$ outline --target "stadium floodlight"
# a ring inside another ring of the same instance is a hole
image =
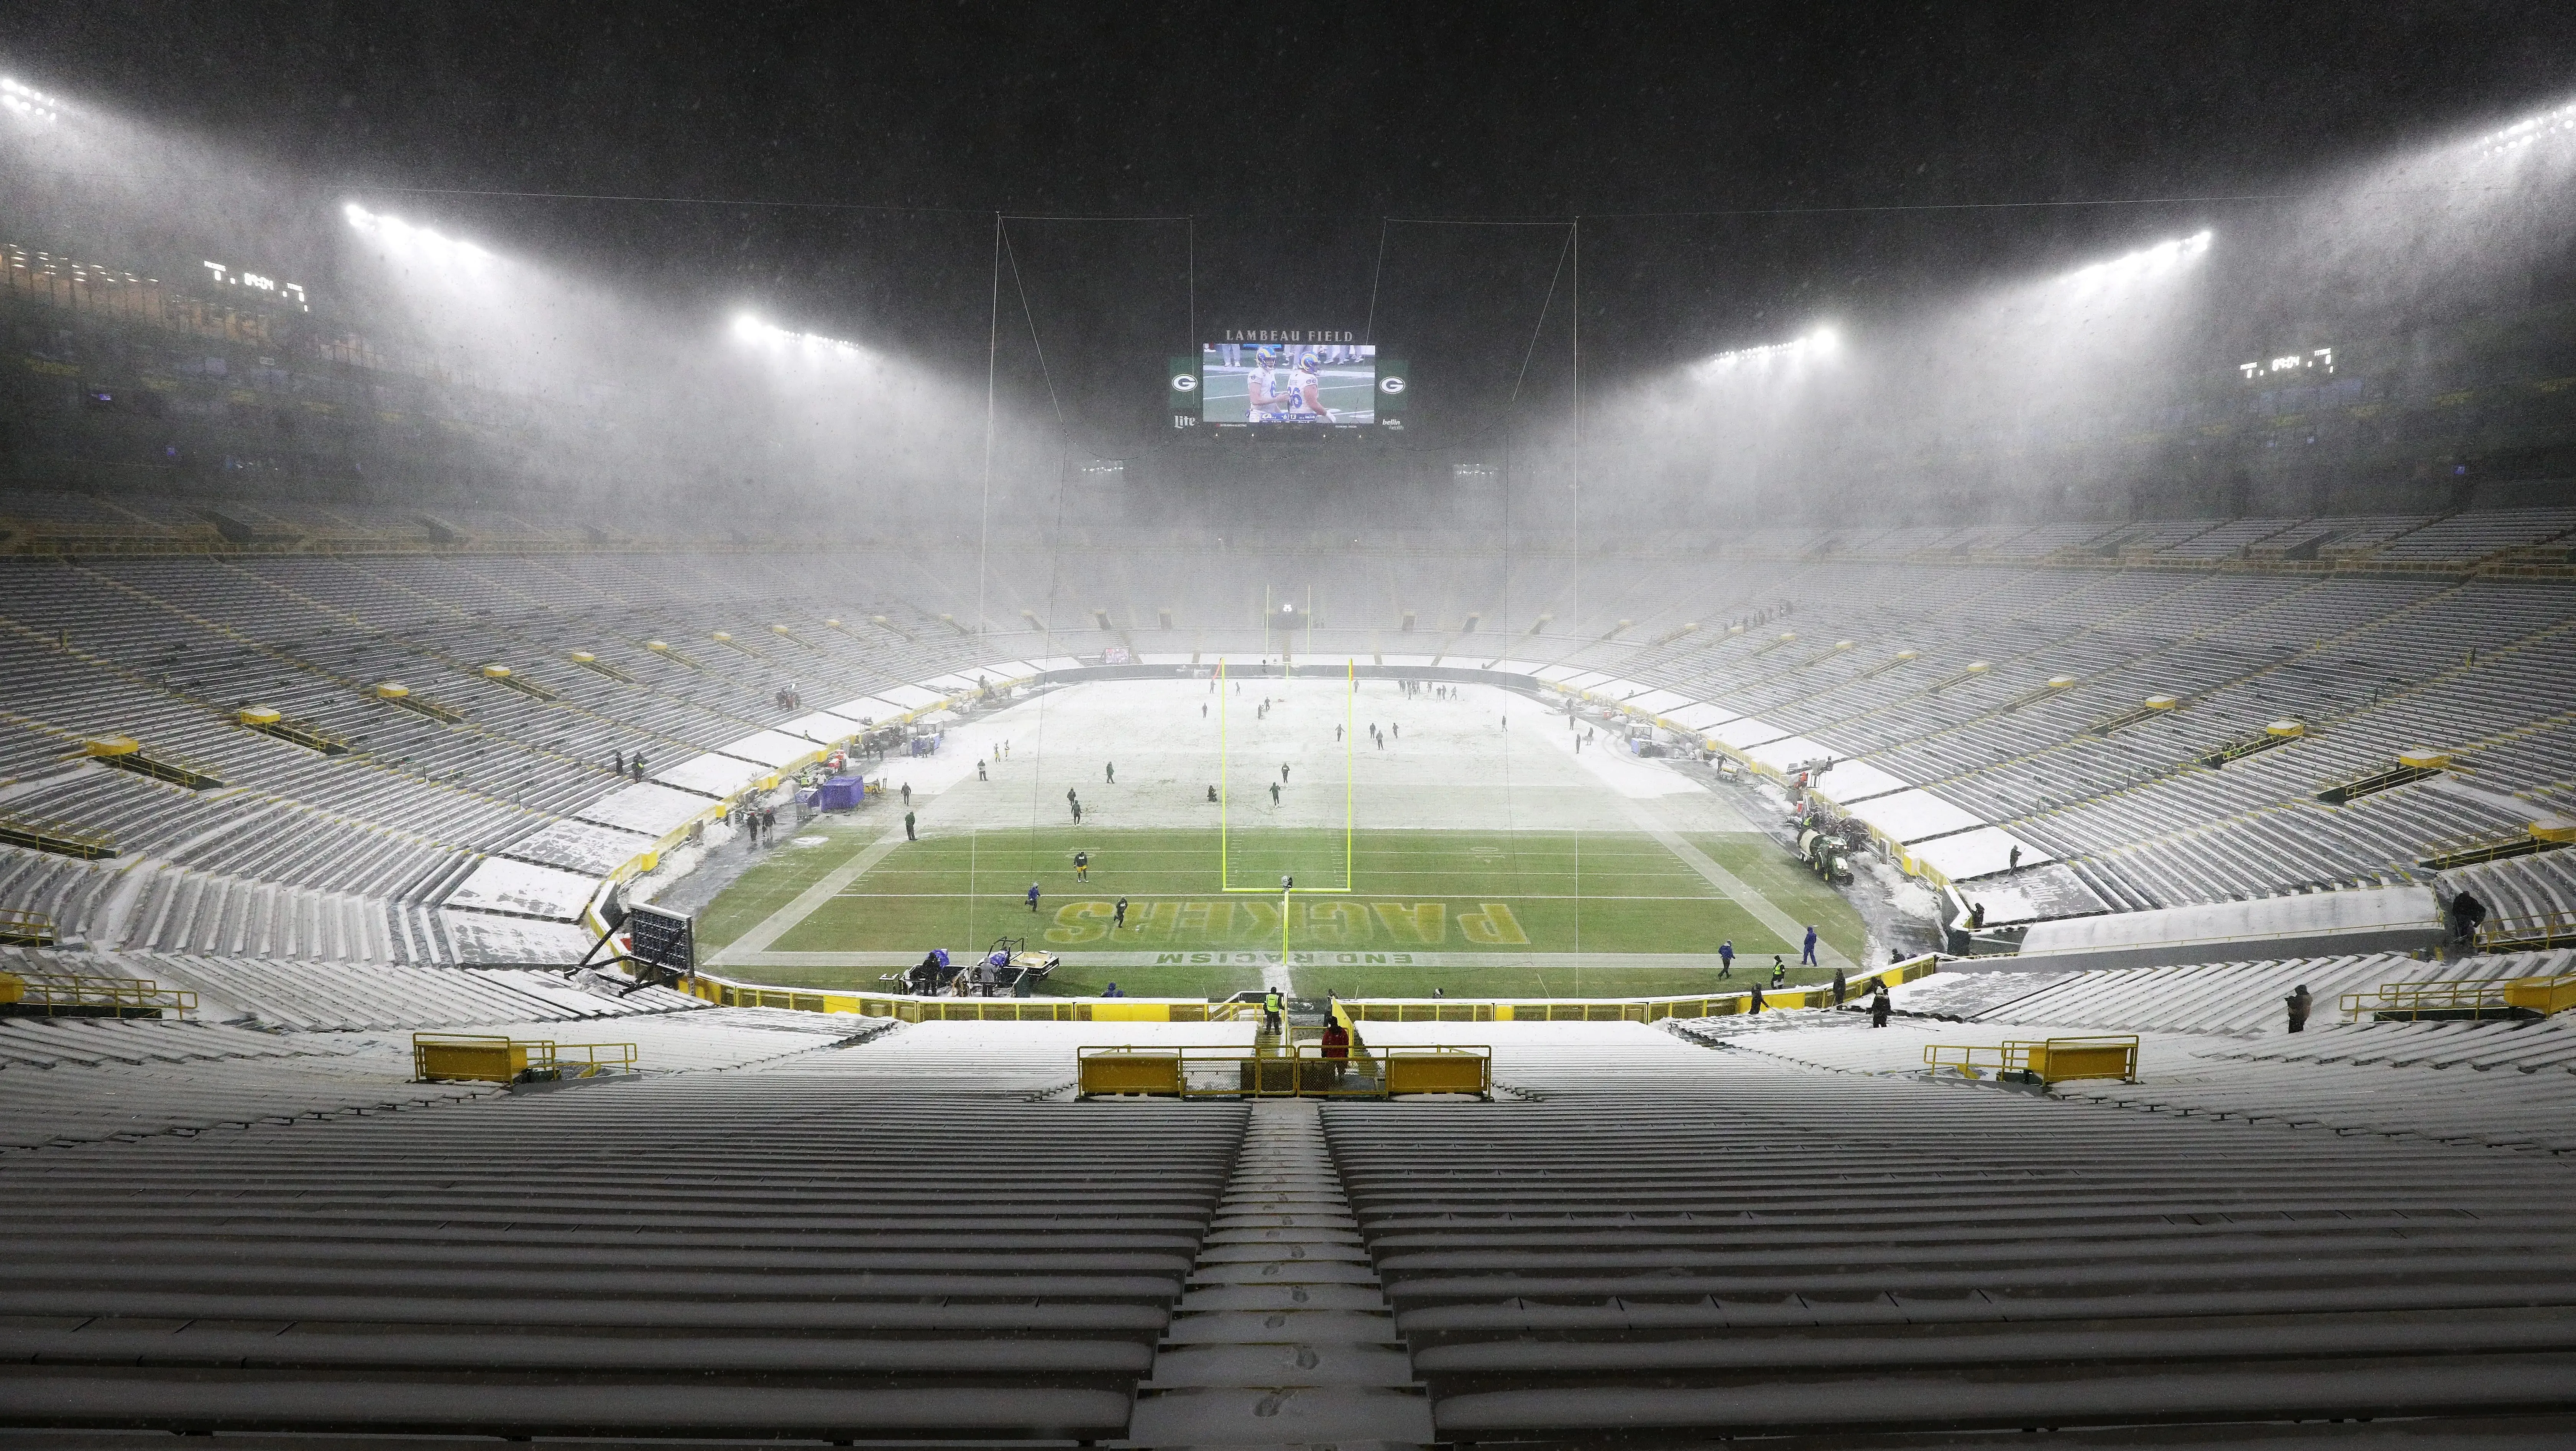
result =
[[[735,315],[733,326],[734,336],[745,341],[779,346],[790,345],[807,354],[859,357],[867,354],[868,350],[855,342],[782,327],[766,322],[748,311]]]
[[[2533,146],[2551,135],[2576,131],[2576,102],[2570,102],[2481,137],[2475,144],[2479,155],[2489,157],[2501,156]]]
[[[472,243],[447,237],[429,228],[413,225],[393,215],[374,213],[351,201],[343,206],[344,216],[355,230],[379,238],[391,246],[400,246],[420,253],[429,260],[447,263],[478,264],[490,261],[492,254]]]
[[[0,77],[0,109],[33,124],[49,124],[59,120],[62,106],[58,98],[34,89],[10,77]]]
[[[2213,235],[2209,229],[2204,229],[2189,236],[2169,240],[2078,269],[2066,275],[2065,281],[2092,283],[2124,281],[2161,272],[2200,256],[2210,247]]]
[[[1785,342],[1728,350],[1706,359],[1698,366],[1705,372],[1729,371],[1748,365],[1767,363],[1771,360],[1820,355],[1835,350],[1839,345],[1839,335],[1831,325],[1820,324],[1805,334]]]

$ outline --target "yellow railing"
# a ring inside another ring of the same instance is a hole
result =
[[[2450,1018],[2485,1015],[2547,1017],[2576,1006],[2576,973],[2559,976],[2386,983],[2366,992],[2343,994],[2338,1003],[2347,1021],[2367,1015],[2379,1021],[2409,1021],[2425,1017]]]
[[[633,1072],[638,1066],[637,1046],[632,1043],[593,1043],[559,1044],[549,1040],[516,1040],[506,1036],[419,1032],[413,1034],[415,1081],[476,1081],[510,1083],[533,1079],[578,1078],[613,1072]]]
[[[119,855],[113,835],[57,820],[26,817],[0,811],[0,843],[84,859],[101,859]]]
[[[701,974],[672,984],[674,990],[726,1007],[761,1007],[895,1019],[901,1021],[1106,1021],[1217,1022],[1259,1017],[1259,1003],[1197,999],[936,997],[764,987]],[[1334,1005],[1346,1026],[1355,1022],[1637,1021],[1734,1015],[1751,1010],[1750,987],[1742,992],[1691,996],[1569,999],[1341,998]],[[1929,954],[1848,978],[1845,1002],[1858,1004],[1878,981],[1894,986],[1938,971],[1940,958]],[[1821,1007],[1833,1004],[1829,985],[1763,991],[1765,1009]]]
[[[1201,999],[946,997],[816,991],[760,987],[701,976],[673,984],[673,989],[725,1007],[760,1007],[894,1019],[905,1022],[946,1021],[1132,1021],[1187,1022],[1229,1021],[1260,1014],[1259,1004],[1205,1001]]]
[[[1752,1011],[1750,991],[1700,996],[1545,999],[1342,999],[1339,1003],[1352,1021],[1441,1022],[1548,1021],[1613,1021],[1652,1022],[1665,1019],[1725,1016]],[[1845,1004],[1858,1003],[1881,980],[1893,986],[1937,971],[1939,958],[1929,954],[1847,979]],[[1833,1006],[1831,985],[1762,990],[1764,1010]]]
[[[1188,1098],[1296,1097],[1379,1098],[1421,1093],[1491,1095],[1491,1048],[1479,1045],[1406,1046],[1375,1050],[1354,1042],[1343,1056],[1331,1056],[1320,1042],[1301,1042],[1275,1051],[1232,1045],[1151,1047],[1097,1046],[1076,1049],[1078,1089],[1080,1096],[1143,1095]]]
[[[2550,948],[2576,943],[2576,912],[2554,911],[2550,912],[2491,919],[2480,924],[2475,931],[2476,946],[2483,952]]]
[[[2011,1040],[1995,1045],[1926,1044],[1922,1060],[1935,1075],[1946,1069],[1966,1078],[1998,1077],[2046,1083],[2083,1079],[2136,1080],[2139,1038],[2130,1035],[2073,1037],[2044,1040]]]
[[[0,944],[24,946],[52,946],[56,940],[54,923],[49,914],[28,909],[0,908]]]
[[[0,1004],[13,1016],[137,1017],[195,1013],[199,1004],[195,991],[163,988],[151,980],[54,973],[0,973]]]

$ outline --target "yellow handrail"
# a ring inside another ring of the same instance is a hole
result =
[[[1491,1095],[1491,1048],[1483,1045],[1411,1045],[1372,1050],[1353,1043],[1344,1057],[1326,1056],[1322,1043],[1309,1041],[1281,1049],[1239,1045],[1087,1046],[1076,1048],[1078,1096],[1141,1094],[1185,1098],[1299,1097],[1380,1098],[1416,1093]]]
[[[54,921],[49,914],[30,909],[0,908],[0,943],[33,946],[52,946],[56,940]]]
[[[1,997],[19,1014],[53,1016],[134,1016],[172,1012],[183,1015],[198,1011],[198,995],[191,990],[163,988],[151,980],[44,972],[19,972],[6,975],[19,985],[14,997]]]
[[[2136,1080],[2139,1040],[2135,1035],[2099,1035],[2038,1040],[2009,1040],[1996,1045],[1926,1044],[1922,1060],[1935,1075],[1946,1068],[1963,1077],[1980,1078],[1990,1073],[2044,1083],[2084,1079]]]
[[[2382,1020],[2412,1020],[2431,1013],[2445,1016],[2493,1011],[2549,1016],[2576,1006],[2576,973],[2507,979],[2463,979],[2387,983],[2365,992],[2343,994],[2338,1003],[2347,1021],[2366,1015]]]
[[[1745,991],[1705,995],[1625,998],[1513,999],[1341,999],[1352,1021],[1619,1021],[1652,1022],[1665,1019],[1728,1016],[1751,1011],[1750,988]],[[1939,957],[1927,955],[1847,978],[1845,1005],[1857,1004],[1880,980],[1894,986],[1938,971]],[[1764,1010],[1832,1006],[1830,984],[1762,990]]]
[[[779,988],[734,982],[704,973],[672,984],[674,990],[723,1006],[762,1007],[896,1019],[900,1021],[1236,1021],[1261,1014],[1260,1003],[1169,998],[953,997]],[[1450,999],[1336,998],[1334,1011],[1347,1028],[1364,1021],[1639,1021],[1731,1015],[1750,1011],[1750,988],[1742,992],[1664,997],[1544,999]],[[1938,971],[1940,958],[1929,954],[1849,977],[1845,1003],[1858,1003],[1878,981],[1893,986]],[[1831,1006],[1830,985],[1763,990],[1765,1009]]]
[[[2576,943],[2576,912],[2561,910],[2489,919],[2475,929],[2475,939],[2480,950],[2489,952],[2508,950],[2547,948]]]
[[[517,1040],[504,1035],[414,1032],[413,1041],[416,1082],[465,1081],[511,1083],[529,1079],[588,1077],[611,1071],[636,1071],[638,1060],[637,1046],[632,1043],[557,1043],[550,1040]]]

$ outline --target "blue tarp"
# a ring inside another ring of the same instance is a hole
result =
[[[844,810],[856,808],[864,798],[865,782],[862,776],[836,776],[826,780],[816,791],[816,804],[822,810]]]

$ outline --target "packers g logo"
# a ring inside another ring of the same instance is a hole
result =
[[[1379,380],[1378,389],[1383,393],[1394,395],[1403,393],[1406,388],[1406,382],[1402,376],[1390,375]]]
[[[1184,373],[1173,375],[1170,382],[1171,391],[1181,393],[1195,392],[1200,382],[1195,374]]]

